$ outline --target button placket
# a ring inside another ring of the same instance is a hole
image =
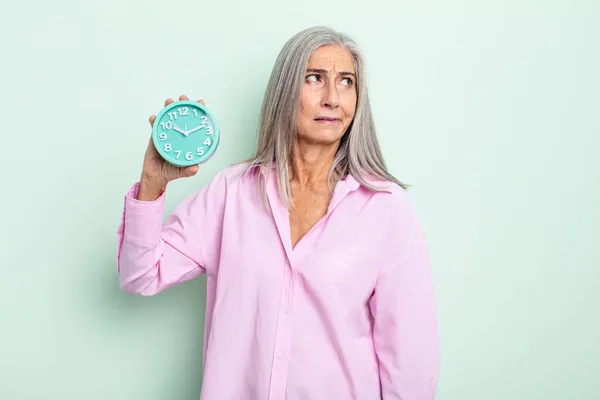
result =
[[[278,316],[277,328],[275,346],[275,355],[271,379],[270,399],[280,399],[285,397],[288,368],[289,356],[292,334],[292,314],[295,280],[295,273],[291,263],[287,263],[284,275],[284,283],[280,303],[280,312]]]

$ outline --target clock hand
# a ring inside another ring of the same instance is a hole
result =
[[[184,135],[187,136],[188,134],[188,132],[183,130],[176,125],[173,125],[173,129],[178,132],[179,132]]]
[[[205,126],[201,125],[199,126],[198,126],[195,128],[187,132],[189,134],[203,128],[205,128]]]

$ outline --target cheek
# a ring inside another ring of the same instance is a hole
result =
[[[318,105],[318,99],[315,104],[315,96],[309,93],[305,93],[300,99],[299,108],[299,118],[302,120],[312,120],[314,112]]]
[[[300,124],[301,123],[306,119],[307,113],[307,107],[305,103],[301,97],[301,99],[298,108],[298,113],[297,120]]]
[[[312,121],[312,108],[311,104],[306,97],[302,97],[299,103],[297,121],[297,125],[300,131],[304,133],[308,130],[310,130],[310,124]]]
[[[348,98],[344,99],[343,108],[344,114],[347,119],[350,120],[353,118],[356,110],[356,96],[348,96]]]

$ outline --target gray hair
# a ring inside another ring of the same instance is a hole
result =
[[[299,98],[309,59],[313,52],[324,45],[339,45],[347,49],[353,57],[356,74],[357,104],[354,118],[342,138],[329,173],[329,184],[334,186],[336,175],[340,180],[350,174],[361,184],[373,190],[379,190],[364,179],[391,181],[406,189],[408,185],[401,183],[389,173],[386,167],[377,138],[368,93],[365,76],[365,63],[362,55],[353,39],[346,35],[328,27],[316,26],[301,31],[293,36],[285,43],[276,60],[266,90],[259,118],[257,150],[255,156],[250,159],[248,167],[275,167],[281,201],[288,207],[292,205],[290,183],[290,164],[293,144],[297,129],[296,123],[299,104]]]

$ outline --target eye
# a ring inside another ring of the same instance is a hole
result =
[[[353,80],[350,78],[343,78],[342,81],[345,85],[350,86],[353,84]]]
[[[316,82],[320,81],[320,75],[316,74],[311,74],[306,77],[306,81],[309,82]]]

